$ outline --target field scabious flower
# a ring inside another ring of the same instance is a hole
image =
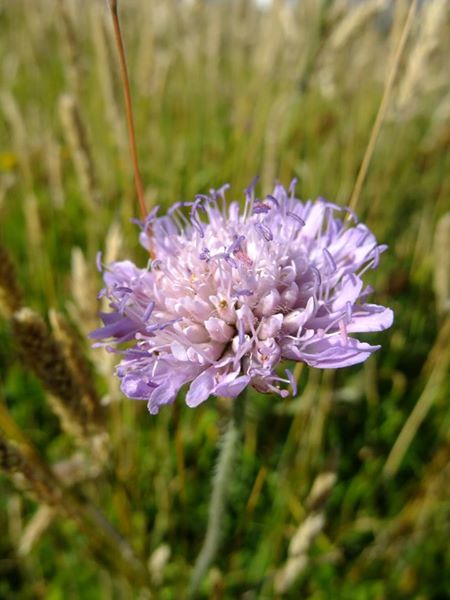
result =
[[[129,261],[113,262],[104,272],[105,287],[99,295],[108,297],[112,312],[101,314],[104,326],[90,335],[110,349],[124,354],[117,370],[123,393],[130,398],[147,400],[150,413],[157,414],[161,406],[173,402],[183,384],[190,384],[186,397],[187,405],[195,407],[212,395],[237,397],[249,384],[260,391],[287,395],[286,384],[296,388],[290,371],[281,376],[277,368],[283,359],[303,362],[315,368],[339,368],[363,362],[379,347],[358,340],[351,334],[384,330],[392,325],[393,315],[391,309],[365,302],[372,289],[364,286],[362,276],[368,269],[377,267],[380,255],[387,247],[378,244],[371,231],[346,209],[321,199],[303,202],[296,198],[294,181],[288,189],[277,183],[272,194],[261,200],[255,197],[254,184],[246,190],[245,205],[241,212],[238,202],[225,203],[226,186],[207,195],[198,195],[193,202],[178,202],[162,217],[154,209],[141,225],[140,242],[154,257],[144,269]],[[124,350],[114,349],[110,343],[128,343]]]

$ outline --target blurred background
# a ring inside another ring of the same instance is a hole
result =
[[[230,490],[230,507],[223,523],[224,540],[220,557],[203,582],[200,597],[220,599],[442,599],[450,597],[449,391],[450,308],[450,1],[432,0],[417,3],[417,13],[404,31],[411,2],[382,0],[220,1],[122,0],[120,8],[135,109],[137,138],[147,205],[167,206],[230,182],[229,198],[242,198],[244,188],[259,174],[258,193],[269,194],[276,180],[286,185],[297,176],[299,196],[348,204],[371,137],[376,144],[356,205],[357,214],[389,248],[368,278],[376,290],[372,301],[395,309],[394,328],[369,338],[383,348],[364,364],[340,371],[299,370],[299,396],[282,400],[253,392],[248,403],[244,435]],[[113,376],[116,357],[91,347],[86,335],[98,325],[100,276],[95,267],[95,254],[102,249],[105,262],[129,257],[144,266],[147,259],[130,218],[138,216],[116,55],[107,3],[102,0],[0,0],[0,467],[0,599],[150,598],[147,578],[154,598],[181,599],[206,526],[211,477],[227,406],[214,398],[192,411],[180,400],[151,418],[144,404],[123,400]],[[396,54],[402,34],[408,34],[401,57]],[[373,130],[383,96],[384,108]]]

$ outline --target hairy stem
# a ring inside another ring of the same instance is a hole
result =
[[[227,502],[227,495],[238,443],[240,435],[240,424],[243,419],[243,397],[236,399],[234,409],[220,443],[219,454],[217,463],[212,483],[212,491],[208,514],[208,521],[206,533],[202,547],[195,563],[189,586],[188,595],[191,598],[195,597],[199,586],[206,572],[215,559],[220,545],[222,530],[222,525]]]

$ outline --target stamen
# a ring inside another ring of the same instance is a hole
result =
[[[217,190],[216,193],[222,200],[222,215],[225,219],[226,217],[226,210],[227,208],[226,203],[225,192],[230,188],[230,184],[226,183]]]
[[[385,251],[388,247],[387,245],[383,244],[379,245],[377,245],[374,250],[374,262],[372,268],[373,269],[377,268],[379,264],[379,260],[381,253]]]
[[[146,228],[156,219],[158,211],[159,211],[159,206],[155,206],[147,215],[145,219],[145,226]]]
[[[377,250],[378,246],[376,244],[367,254],[366,256],[369,257],[372,252],[374,252],[375,256],[370,259],[366,258],[368,261],[361,269],[357,274],[357,275],[360,279],[369,269],[371,269],[375,268],[374,265],[379,259],[379,249]]]
[[[380,251],[379,253],[379,248],[377,245],[374,250],[374,254],[373,263],[371,268],[374,269],[378,267],[379,261]]]
[[[333,211],[335,210],[340,212],[341,211],[345,209],[341,206],[335,203],[333,203],[320,196],[319,195],[318,199],[325,207],[325,208],[331,210],[329,211]]]
[[[149,260],[150,268],[153,270],[157,270],[161,268],[162,264],[163,264],[161,259],[155,259],[150,261]]]
[[[259,176],[256,176],[252,181],[248,187],[244,190],[246,195],[252,195],[259,180]]]
[[[285,372],[288,379],[291,387],[292,389],[292,393],[295,397],[297,394],[297,383],[292,372],[290,370],[286,369]]]
[[[175,202],[168,210],[167,213],[170,217],[171,216],[176,212],[181,212],[180,209],[186,207],[191,206],[194,204],[192,202],[182,201],[177,201],[179,202]]]
[[[265,240],[269,242],[273,240],[273,236],[272,233],[268,227],[262,223],[257,223],[256,222],[255,227],[262,236],[263,236]]]
[[[159,206],[155,206],[146,216],[144,220],[136,218],[132,218],[131,217],[130,222],[138,226],[142,231],[146,231],[149,226],[156,219],[157,213],[159,209]]]
[[[340,320],[339,323],[339,327],[341,334],[341,339],[344,345],[346,346],[348,345],[348,341],[347,328],[344,320]]]
[[[361,223],[357,225],[356,229],[360,231],[363,231],[364,233],[361,238],[360,238],[356,244],[358,247],[362,246],[367,238],[370,234],[371,233],[367,226],[365,226],[365,225]]]
[[[363,291],[361,293],[359,297],[360,300],[365,299],[371,294],[372,294],[374,290],[372,286],[368,285],[367,285]]]
[[[279,210],[280,206],[279,202],[276,197],[270,194],[268,194],[265,199],[268,200],[272,201],[276,206]]]
[[[330,252],[325,248],[323,250],[323,254],[327,263],[327,265],[329,269],[332,273],[336,272],[337,268],[335,261]]]
[[[346,304],[346,314],[347,324],[350,324],[352,320],[352,305],[350,301],[347,301]]]
[[[119,303],[118,308],[118,312],[124,315],[125,315],[126,303],[127,305],[128,300],[128,296],[124,296]]]
[[[155,306],[155,302],[154,301],[150,301],[143,315],[143,321],[146,322],[149,318],[151,315],[153,311]]]
[[[345,321],[347,317],[347,312],[340,314],[334,319],[329,323],[325,329],[320,328],[316,331],[320,332],[320,337],[326,337],[324,336],[330,337],[336,335],[336,331],[332,331],[332,333],[329,333],[330,330],[334,330],[337,323],[340,331],[342,322],[345,326]]]
[[[269,206],[260,201],[258,201],[254,204],[253,209],[253,214],[260,214],[262,213],[267,214],[271,210]]]
[[[287,211],[287,213],[286,214],[297,221],[302,227],[305,226],[305,221],[298,215],[291,211]]]
[[[205,198],[197,196],[192,206],[190,213],[190,218],[192,224],[199,234],[202,239],[204,236],[204,231],[203,226],[201,222],[197,216],[197,212],[200,208],[204,213],[205,210],[201,203]]]
[[[295,193],[295,189],[297,185],[298,181],[298,177],[294,177],[291,182],[289,186],[288,191],[291,196],[291,198],[293,198]]]
[[[210,259],[216,259],[218,260],[223,259],[229,264],[233,267],[236,268],[238,267],[238,264],[236,260],[226,251],[225,251],[210,256]]]
[[[312,266],[310,267],[313,275],[314,282],[316,286],[316,287],[320,288],[322,284],[322,279],[319,271],[316,267]]]
[[[143,358],[147,358],[149,355],[149,351],[136,348],[130,348],[122,351],[115,349],[115,353],[121,353],[126,354],[127,357]]]
[[[238,268],[238,264],[231,256],[232,253],[237,259],[241,261],[249,267],[253,265],[253,262],[244,251],[241,246],[242,242],[246,239],[243,235],[239,236],[235,235],[233,243],[229,247],[225,252],[225,260],[234,267]]]
[[[236,260],[228,254],[226,252],[224,255],[225,261],[233,267],[236,268],[238,268],[238,264]]]
[[[216,189],[217,194],[220,196],[224,199],[225,192],[230,188],[230,184],[228,183],[223,184],[217,191]]]
[[[173,319],[168,321],[164,323],[154,324],[149,326],[145,328],[146,333],[152,334],[156,331],[161,331],[169,327],[175,323],[183,320],[182,317],[178,317],[180,318]]]
[[[210,250],[206,247],[204,247],[199,255],[199,259],[208,262],[211,260],[211,255]]]
[[[246,239],[244,235],[239,235],[241,236],[235,235],[233,239],[234,240],[227,250],[227,253],[230,254],[232,253],[235,254],[240,251],[242,251],[242,247],[241,246],[242,242]]]
[[[246,198],[243,216],[243,221],[246,221],[248,215],[253,213],[254,191],[257,183],[259,179],[258,175],[252,182],[245,190],[245,194]]]
[[[239,250],[234,252],[234,255],[243,263],[248,267],[252,267],[253,263],[253,262],[245,252],[241,250]]]
[[[199,208],[200,208],[204,211],[205,211],[205,207],[201,205],[201,201],[207,202],[205,203],[208,204],[211,202],[211,197],[207,195],[203,194],[196,194],[195,197],[199,202]]]

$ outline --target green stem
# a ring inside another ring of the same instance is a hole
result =
[[[219,454],[217,463],[212,483],[212,491],[208,515],[208,521],[206,533],[202,547],[195,563],[188,590],[188,598],[194,598],[199,586],[206,572],[215,559],[220,545],[222,530],[222,525],[227,502],[227,494],[238,442],[240,435],[239,425],[243,422],[243,412],[244,399],[242,395],[234,401],[234,409],[220,443]]]

